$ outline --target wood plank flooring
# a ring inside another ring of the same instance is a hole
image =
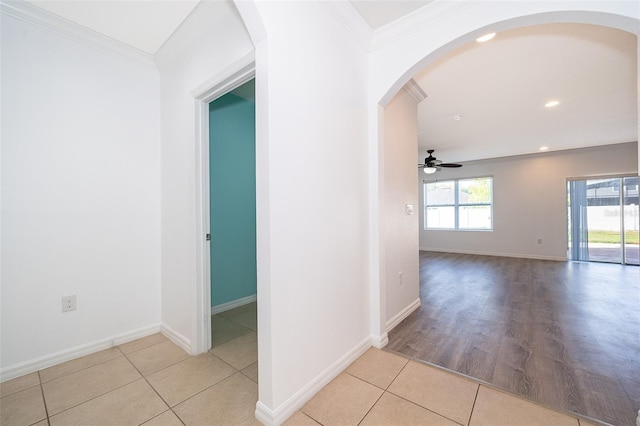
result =
[[[562,262],[420,251],[420,294],[422,305],[390,333],[388,349],[476,378],[548,406],[573,412],[615,425],[633,425],[640,406],[640,267],[609,264]]]

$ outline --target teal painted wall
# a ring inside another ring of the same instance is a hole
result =
[[[254,89],[252,81],[210,103],[209,111],[210,141],[210,215],[211,243],[211,305],[214,306],[256,294],[256,237],[255,152],[255,102],[244,98],[252,98]],[[237,92],[245,97],[236,96]]]

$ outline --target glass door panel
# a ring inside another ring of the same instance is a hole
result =
[[[624,226],[625,254],[625,263],[635,265],[640,265],[640,250],[639,246],[640,228],[639,193],[639,177],[627,177],[623,179],[624,183],[624,200],[623,207],[624,213],[623,222]]]
[[[636,175],[630,177],[568,181],[568,230],[569,256],[570,260],[622,263],[640,265],[640,248],[639,244],[640,234],[639,179]]]
[[[589,261],[622,263],[621,212],[621,205],[620,201],[621,193],[621,178],[588,180],[586,185],[587,199],[587,226]]]

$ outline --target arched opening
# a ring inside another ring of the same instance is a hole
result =
[[[391,142],[387,134],[387,109],[395,103],[403,86],[420,70],[451,52],[485,33],[508,30],[517,28],[554,22],[563,22],[593,24],[619,29],[637,35],[638,21],[631,19],[622,19],[603,13],[591,13],[587,12],[573,13],[558,12],[531,15],[498,22],[484,26],[441,45],[416,62],[384,93],[379,104],[378,125],[381,130],[378,136],[378,145],[376,149],[379,170],[384,176],[381,180],[381,187],[377,188],[380,199],[380,222],[386,223],[389,214],[385,212],[385,187],[388,183],[386,164],[389,149],[385,145]],[[394,261],[385,249],[386,245],[384,230],[380,238],[380,285],[381,303],[380,315],[381,329],[389,331],[389,321],[397,312],[391,311],[393,303],[389,301],[390,293],[397,296],[401,291],[397,290],[399,285],[394,276],[398,268]],[[413,301],[416,295],[408,294],[404,300],[404,304],[408,309],[400,313],[406,318],[417,306]],[[606,418],[593,416],[590,412],[580,411],[582,402],[576,402],[575,398],[572,402],[575,406],[559,406],[559,408],[606,420]],[[575,385],[575,381],[581,381],[574,375],[568,387]],[[482,351],[482,348],[466,348],[470,351]],[[459,355],[449,353],[447,356],[454,357]],[[525,353],[531,348],[523,347]],[[389,337],[393,347],[393,336]],[[481,355],[477,354],[475,359],[480,359]],[[634,155],[637,157],[637,147]],[[525,377],[522,382],[528,382]],[[542,403],[550,404],[547,400]],[[608,421],[615,421],[610,417]],[[586,378],[583,383],[587,382]]]

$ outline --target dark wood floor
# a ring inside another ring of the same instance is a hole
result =
[[[420,294],[422,305],[391,332],[388,349],[479,379],[548,406],[569,411],[620,426],[633,425],[640,405],[640,267],[610,264],[562,262],[430,252],[420,253]]]

